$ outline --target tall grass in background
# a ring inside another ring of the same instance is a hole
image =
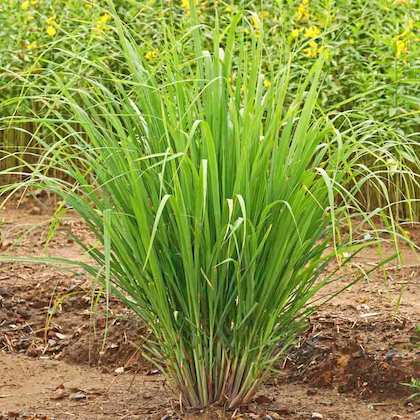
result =
[[[306,78],[291,87],[291,64],[287,59],[268,74],[263,73],[264,38],[259,34],[246,41],[238,32],[239,14],[227,28],[213,30],[211,52],[204,50],[204,35],[191,8],[193,25],[183,41],[194,51],[194,56],[186,61],[182,45],[167,30],[162,72],[156,72],[145,63],[139,47],[115,15],[121,51],[129,71],[125,76],[100,66],[101,78],[80,74],[78,84],[68,83],[64,74],[51,74],[50,83],[56,86],[59,94],[38,99],[48,104],[49,115],[36,121],[39,125],[58,136],[52,147],[36,134],[34,138],[45,150],[38,164],[29,166],[26,180],[3,188],[4,193],[23,187],[40,187],[55,192],[80,215],[98,239],[97,247],[82,245],[93,260],[93,264],[79,263],[143,319],[153,333],[153,339],[146,345],[146,355],[167,377],[188,407],[201,407],[220,402],[231,408],[250,401],[262,381],[305,325],[306,319],[316,307],[313,295],[330,280],[319,278],[331,258],[361,247],[360,242],[340,243],[335,233],[339,212],[334,208],[338,196],[348,204],[355,198],[342,185],[344,176],[350,171],[356,142],[345,141],[334,121],[315,109],[321,88],[322,57],[316,62]],[[63,175],[60,179],[47,176],[51,168]],[[22,173],[23,163],[10,171]]]

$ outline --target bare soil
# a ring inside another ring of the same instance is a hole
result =
[[[141,345],[149,332],[136,317],[113,298],[108,307],[101,292],[82,271],[67,271],[63,266],[17,262],[0,264],[0,419],[230,419],[355,419],[420,419],[420,405],[415,401],[407,401],[411,390],[401,384],[420,376],[420,256],[407,246],[402,246],[403,262],[392,261],[383,269],[373,272],[327,303],[312,317],[308,329],[275,373],[266,382],[252,403],[234,412],[228,412],[216,407],[205,412],[185,412],[163,377],[141,357]],[[54,230],[54,205],[43,196],[24,199],[17,209],[15,201],[0,212],[0,254],[19,256],[60,256],[71,259],[85,258],[71,235],[75,235],[87,241],[94,241],[83,223],[70,210]],[[322,293],[337,291],[370,269],[385,256],[393,254],[392,244],[386,244],[380,250],[374,248],[363,251],[347,266],[337,271],[338,280]],[[419,244],[420,230],[412,228],[409,235]]]

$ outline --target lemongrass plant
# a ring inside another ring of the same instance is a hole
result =
[[[143,320],[154,334],[144,351],[181,394],[185,406],[204,407],[216,402],[233,408],[251,400],[262,381],[291,344],[316,306],[311,303],[315,294],[328,280],[319,277],[330,260],[346,248],[334,239],[336,192],[352,151],[329,121],[315,111],[323,59],[318,60],[306,79],[290,88],[290,64],[286,62],[270,75],[262,74],[264,40],[259,33],[247,47],[236,30],[239,15],[224,32],[214,29],[212,52],[203,51],[203,36],[198,26],[191,29],[195,59],[184,62],[179,44],[168,37],[162,71],[156,75],[147,68],[136,44],[117,20],[121,48],[130,71],[129,75],[118,75],[104,68],[102,80],[80,76],[78,87],[68,85],[55,76],[62,93],[50,99],[51,117],[38,120],[39,125],[54,132],[59,139],[53,146],[44,145],[47,150],[22,186],[36,185],[56,192],[78,213],[98,239],[98,247],[84,246],[93,263],[79,263],[91,274],[102,281],[107,291],[115,294]],[[47,174],[50,168],[66,176],[55,179]],[[42,144],[42,137],[34,136]]]

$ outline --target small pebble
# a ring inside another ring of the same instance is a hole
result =
[[[29,213],[32,215],[40,215],[41,213],[41,209],[39,207],[35,206],[33,207],[32,207]]]
[[[72,400],[82,400],[87,398],[86,394],[81,391],[74,393],[69,396],[69,399]]]

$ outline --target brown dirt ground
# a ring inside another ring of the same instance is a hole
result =
[[[311,319],[310,325],[279,369],[264,385],[253,402],[233,413],[214,408],[205,412],[184,412],[163,378],[140,355],[141,344],[148,331],[136,318],[117,301],[112,299],[107,314],[103,296],[95,290],[87,276],[81,271],[66,271],[62,267],[21,263],[0,263],[0,419],[226,419],[344,419],[363,418],[367,420],[420,418],[420,404],[406,401],[411,392],[402,383],[420,375],[419,351],[420,333],[416,328],[420,323],[420,256],[404,245],[402,264],[389,263],[386,270],[378,270],[326,304]],[[69,211],[51,240],[47,241],[52,209],[45,196],[25,198],[18,209],[14,202],[0,213],[0,253],[24,256],[52,255],[75,259],[82,257],[79,248],[71,239],[71,233],[93,242],[82,222]],[[381,252],[375,249],[368,249],[354,259],[351,265],[339,271],[341,279],[328,287],[327,292],[338,290],[365,270],[369,270],[382,256],[392,254],[392,247],[386,244]],[[410,234],[419,244],[420,230],[412,228]]]

